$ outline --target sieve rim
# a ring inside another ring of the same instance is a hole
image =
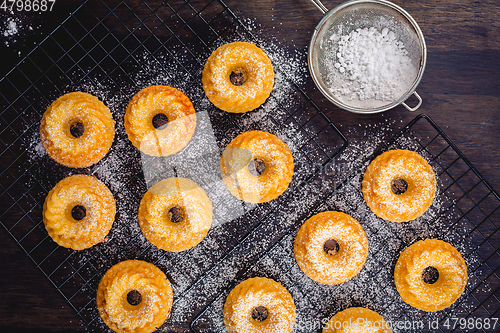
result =
[[[417,23],[409,13],[399,6],[387,0],[349,0],[337,6],[324,15],[315,28],[309,45],[308,54],[308,67],[311,75],[316,86],[325,97],[331,102],[341,108],[354,113],[365,114],[371,114],[386,111],[395,107],[406,101],[415,91],[422,78],[426,65],[427,49],[423,33]],[[397,100],[389,104],[380,107],[367,109],[351,106],[338,100],[329,90],[325,89],[322,85],[323,80],[319,78],[320,74],[316,65],[320,62],[313,62],[314,51],[315,47],[320,41],[317,37],[322,28],[326,27],[325,23],[329,21],[333,16],[346,7],[353,6],[353,7],[370,3],[386,6],[404,16],[410,22],[411,26],[415,31],[421,46],[422,56],[417,77],[411,87]]]

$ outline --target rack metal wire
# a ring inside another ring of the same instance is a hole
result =
[[[233,285],[249,276],[263,274],[281,281],[300,301],[299,318],[326,318],[348,304],[366,305],[391,318],[441,320],[439,332],[468,331],[460,329],[446,329],[445,322],[453,317],[482,318],[499,316],[499,291],[500,197],[431,119],[423,115],[416,118],[381,150],[397,147],[416,149],[430,160],[440,179],[440,208],[431,208],[434,217],[442,222],[439,229],[429,219],[402,227],[388,225],[364,226],[372,243],[369,261],[358,282],[388,290],[384,297],[364,289],[366,296],[339,299],[338,295],[354,294],[352,289],[314,288],[292,261],[276,260],[276,252],[293,259],[290,247],[295,231],[306,218],[319,211],[327,209],[342,209],[361,220],[368,214],[361,205],[339,206],[347,195],[359,196],[359,173],[352,175],[333,191],[321,193],[314,192],[320,172],[346,147],[346,139],[301,88],[283,75],[291,86],[286,103],[273,93],[269,100],[278,111],[275,116],[256,120],[247,115],[235,117],[209,106],[199,128],[214,122],[213,132],[219,151],[237,134],[246,130],[261,129],[283,134],[283,128],[290,126],[305,139],[294,151],[298,171],[290,190],[278,199],[268,204],[241,207],[242,215],[230,221],[216,212],[224,209],[226,197],[216,195],[217,189],[210,177],[200,177],[200,173],[214,176],[214,171],[206,167],[218,162],[217,154],[204,155],[205,167],[191,170],[180,163],[177,171],[157,159],[143,159],[127,140],[121,121],[126,104],[134,93],[148,84],[160,83],[158,77],[186,92],[198,110],[206,109],[199,81],[202,67],[210,52],[223,43],[239,39],[259,42],[223,1],[170,1],[154,6],[143,1],[87,1],[80,6],[0,81],[0,136],[0,153],[2,168],[0,182],[1,224],[73,308],[92,331],[105,331],[95,307],[95,291],[100,278],[110,266],[124,259],[143,259],[154,263],[167,273],[174,286],[175,300],[172,317],[165,325],[166,331],[189,321],[192,331],[217,331],[220,327],[220,306]],[[100,94],[98,87],[105,87],[110,93],[100,96],[112,109],[117,125],[117,135],[109,156],[96,165],[77,172],[95,175],[108,185],[117,199],[118,215],[107,242],[79,253],[59,247],[48,237],[42,222],[42,205],[47,192],[61,179],[75,171],[58,165],[40,151],[38,128],[41,115],[50,102],[64,93],[78,89]],[[174,254],[158,250],[144,239],[136,223],[137,206],[148,185],[144,170],[153,171],[162,178],[178,172],[199,182],[214,201],[216,225],[200,245],[186,253]],[[469,264],[469,281],[466,292],[452,308],[434,315],[414,311],[399,300],[392,284],[391,270],[400,250],[425,235],[448,239],[461,250]],[[198,300],[191,312],[179,313],[188,309],[192,299]],[[318,196],[306,206],[304,198],[312,194]],[[336,301],[327,307],[322,302],[325,298]],[[397,244],[387,251],[382,244]],[[233,267],[226,277],[223,267]],[[489,332],[493,330],[479,329],[470,331]],[[296,212],[293,216],[282,212]],[[315,331],[306,327],[301,331]]]
[[[320,331],[328,319],[337,312],[352,306],[363,306],[375,310],[393,325],[394,331],[409,332],[492,332],[499,327],[493,328],[494,319],[500,317],[500,280],[499,276],[500,260],[500,197],[468,160],[431,118],[423,114],[418,116],[365,161],[361,167],[322,199],[316,201],[312,208],[288,226],[287,232],[277,239],[269,249],[250,265],[239,271],[231,281],[213,295],[210,303],[196,317],[190,326],[194,332],[224,332],[222,316],[225,299],[234,286],[245,279],[256,276],[266,276],[281,282],[291,293],[294,299],[300,302],[297,307],[297,331],[304,332]],[[361,188],[361,182],[365,168],[374,157],[389,149],[410,149],[418,152],[427,158],[438,176],[438,193],[433,206],[420,218],[412,222],[401,224],[387,222],[375,216],[364,203]],[[350,281],[338,286],[320,285],[307,278],[299,268],[294,259],[293,244],[296,232],[305,220],[315,214],[327,210],[337,210],[350,214],[361,223],[369,239],[370,253],[362,272]],[[449,308],[434,314],[414,309],[401,300],[393,282],[393,269],[400,252],[406,247],[424,238],[438,238],[449,242],[459,249],[468,264],[469,280],[464,294]],[[491,324],[486,328],[482,324],[486,321]]]
[[[99,1],[86,0],[0,80],[0,153],[2,169],[0,173],[1,224],[78,314],[89,328],[96,331],[106,330],[95,308],[95,293],[99,280],[108,268],[122,260],[134,258],[153,262],[166,272],[174,287],[176,301],[172,318],[183,315],[176,312],[186,295],[203,285],[203,278],[213,272],[220,263],[236,253],[240,244],[265,228],[294,195],[302,188],[346,147],[348,141],[310,98],[286,74],[275,68],[287,90],[285,100],[273,92],[267,102],[273,113],[262,112],[258,119],[250,114],[236,116],[223,112],[206,103],[200,81],[202,68],[208,56],[217,46],[236,40],[259,42],[222,0],[202,1],[164,1],[155,5],[145,1]],[[292,143],[296,166],[296,174],[288,191],[273,202],[255,206],[235,203],[228,209],[228,195],[219,195],[216,179],[219,152],[238,134],[250,129],[259,129],[277,134]],[[192,143],[177,157],[163,159],[142,157],[128,141],[121,121],[127,103],[135,92],[150,84],[167,84],[180,88],[188,95],[199,112],[199,124],[193,141],[199,142],[207,137],[205,131],[214,137],[216,151],[203,156],[189,153],[196,150]],[[46,107],[61,94],[76,90],[86,91],[96,95],[109,105],[117,123],[115,141],[108,155],[96,165],[80,170],[73,170],[57,164],[44,153],[39,138],[39,122]],[[204,241],[194,249],[180,253],[171,253],[159,250],[146,241],[136,223],[137,208],[150,180],[179,174],[194,180],[204,188],[214,203],[214,226]],[[60,180],[73,173],[91,174],[102,180],[111,190],[117,201],[117,217],[107,241],[84,251],[75,251],[57,246],[46,233],[42,219],[43,202],[48,191]],[[230,219],[218,212],[233,210],[237,204],[240,215]],[[178,159],[195,156],[200,159],[194,167]],[[270,238],[279,236],[282,231],[276,230]],[[175,327],[171,318],[165,327]]]

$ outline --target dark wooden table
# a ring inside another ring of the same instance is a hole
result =
[[[394,2],[406,9],[416,20],[424,33],[428,49],[427,66],[422,80],[417,90],[424,100],[419,112],[427,113],[434,119],[496,189],[500,188],[500,2],[493,0],[476,1],[470,0],[395,0]],[[64,332],[85,330],[78,317],[54,288],[2,228],[0,232],[0,261],[1,265],[0,284],[2,291],[0,306],[0,332]],[[285,47],[306,50],[312,31],[323,15],[307,0],[264,0],[252,1],[226,0],[229,6],[239,17],[252,19],[255,23],[262,24],[261,31],[263,36],[275,36]],[[34,28],[6,48],[2,42],[2,75],[20,59],[19,52],[23,55],[32,48],[34,41],[40,40],[68,15],[78,2],[77,0],[57,1],[53,14],[23,14],[22,19]],[[384,124],[389,118],[396,121],[388,123],[397,130],[416,116],[401,106],[381,114],[367,115],[357,115],[339,109],[330,103],[311,85],[306,87],[306,91],[336,124],[341,125],[349,140],[362,140],[362,131],[349,133],[349,128],[363,128],[370,124]],[[325,0],[324,4],[330,9],[342,1]],[[0,28],[2,29],[7,16],[3,15]],[[303,66],[307,66],[304,55]]]

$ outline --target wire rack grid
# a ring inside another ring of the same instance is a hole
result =
[[[233,115],[220,111],[207,102],[200,84],[201,71],[207,58],[216,47],[234,40],[259,42],[223,1],[164,1],[154,5],[145,1],[89,1],[84,2],[22,60],[0,80],[0,153],[2,169],[0,176],[1,224],[67,301],[91,330],[101,331],[106,329],[99,317],[95,305],[95,293],[99,280],[108,268],[122,260],[135,258],[153,262],[165,272],[173,284],[176,304],[199,285],[201,281],[259,230],[263,230],[269,222],[288,201],[346,147],[347,141],[343,135],[298,85],[276,67],[276,87],[267,102],[255,112],[243,115]],[[96,95],[109,106],[116,122],[116,137],[109,154],[96,165],[80,170],[74,170],[58,165],[45,154],[39,140],[39,122],[46,107],[61,94],[76,90],[86,91]],[[159,250],[146,241],[137,225],[137,209],[141,199],[151,181],[176,175],[192,178],[204,188],[214,204],[214,225],[206,239],[194,249],[180,253],[171,253]],[[278,199],[262,205],[246,205],[220,192],[218,164],[221,150],[239,133],[257,128],[276,134],[289,143],[296,162],[296,173],[288,191]],[[84,251],[74,251],[57,246],[46,233],[42,219],[42,209],[46,194],[60,180],[73,173],[93,174],[109,187],[117,200],[117,217],[107,241]],[[139,154],[127,139],[122,122],[125,107],[134,93],[151,84],[166,84],[180,88],[189,96],[199,113],[197,132],[185,151],[171,158],[150,158]],[[174,306],[174,311],[164,327],[174,327],[186,319],[181,306]],[[211,138],[216,149],[207,154],[198,155],[195,144]],[[270,237],[278,237],[282,231],[276,229]],[[231,216],[230,210],[239,210],[238,216]]]
[[[296,332],[319,332],[329,318],[337,312],[352,306],[368,307],[383,315],[391,324],[396,332],[492,332],[498,329],[493,327],[493,318],[500,317],[500,280],[499,276],[500,260],[500,197],[440,128],[427,115],[419,115],[381,148],[368,157],[361,167],[339,185],[322,200],[318,200],[307,214],[293,223],[285,234],[250,266],[235,276],[234,281],[213,298],[211,303],[195,318],[190,327],[196,332],[224,332],[222,315],[225,299],[232,288],[245,279],[256,276],[266,276],[281,282],[291,293],[297,305]],[[403,224],[387,222],[375,216],[365,204],[361,190],[361,181],[367,165],[376,155],[391,149],[409,149],[419,152],[430,162],[438,177],[438,194],[432,207],[419,219]],[[347,213],[356,218],[362,225],[368,238],[370,247],[368,259],[361,273],[350,281],[338,286],[327,286],[314,282],[304,275],[294,260],[293,245],[296,232],[302,223],[312,215],[327,210],[335,210]],[[450,308],[434,313],[428,313],[412,308],[401,300],[393,281],[394,267],[399,255],[404,248],[425,238],[438,238],[451,243],[460,251],[467,263],[469,277],[465,292]],[[490,323],[487,329],[475,324],[470,327],[471,320]],[[465,326],[461,325],[460,318],[466,318]]]

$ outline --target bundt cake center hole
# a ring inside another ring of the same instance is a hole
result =
[[[424,282],[428,284],[432,284],[436,283],[439,278],[439,273],[437,269],[435,267],[429,266],[430,267],[426,267],[422,273],[422,277]]]
[[[252,311],[252,318],[257,321],[263,321],[267,319],[268,315],[268,311],[266,307],[262,306],[256,306]]]
[[[324,250],[327,254],[332,255],[336,255],[334,254],[338,253],[339,249],[340,248],[338,243],[336,240],[330,239],[331,240],[327,240],[324,244]]]
[[[172,207],[168,212],[168,216],[170,221],[174,223],[177,223],[182,221],[183,219],[183,212],[182,208],[176,207]]]
[[[79,221],[85,218],[86,214],[86,210],[84,206],[80,205],[76,205],[71,211],[71,214],[74,219],[78,221]]]
[[[131,290],[127,295],[127,300],[129,304],[134,306],[139,305],[142,301],[142,297],[140,293],[136,290]]]
[[[232,84],[236,86],[240,86],[244,84],[246,81],[247,80],[246,75],[246,71],[242,68],[235,68],[230,74],[230,80]]]
[[[400,195],[406,192],[408,188],[408,186],[407,182],[403,179],[396,179],[392,181],[391,186],[392,192],[397,195]]]
[[[83,123],[79,122],[77,122],[70,125],[70,131],[71,135],[75,138],[77,138],[81,137],[84,133],[84,127]]]
[[[265,170],[265,164],[263,160],[259,159],[253,159],[248,165],[249,170],[251,174],[255,176],[259,176],[263,174]]]
[[[153,117],[152,122],[155,129],[161,130],[163,129],[167,126],[168,122],[168,117],[164,114],[162,113],[158,113]]]

